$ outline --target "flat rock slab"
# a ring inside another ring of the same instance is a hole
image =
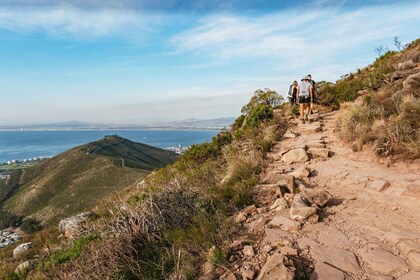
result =
[[[265,228],[265,236],[262,242],[264,244],[272,244],[279,240],[280,239],[282,239],[290,237],[291,234],[282,230],[278,229],[270,228]]]
[[[330,247],[335,247],[339,248],[348,247],[352,246],[352,242],[342,233],[336,229],[331,227],[326,231],[323,231],[319,233],[318,237],[318,241]]]
[[[322,129],[321,123],[317,122],[313,122],[315,123],[308,124],[304,124],[299,126],[298,128],[298,132],[304,135],[307,134],[314,134],[319,132],[323,130]]]
[[[301,226],[299,222],[294,221],[288,218],[281,216],[276,216],[278,217],[274,217],[268,224],[268,227],[274,228],[276,227],[281,229],[282,230],[291,232],[295,232],[299,230]]]
[[[257,280],[293,280],[294,278],[294,273],[285,266],[283,262],[283,257],[285,257],[281,254],[275,254],[271,256],[270,256],[265,264],[262,268],[258,277]]]
[[[381,192],[388,188],[390,185],[390,183],[384,180],[376,179],[368,184],[368,187],[375,190],[379,192]]]
[[[329,265],[322,262],[320,262],[316,264],[315,269],[311,276],[310,280],[338,280],[344,280],[346,279],[346,275],[341,271]]]
[[[412,271],[408,273],[403,276],[398,278],[398,280],[419,280],[420,278],[420,272]]]
[[[289,151],[282,156],[282,160],[286,163],[290,164],[293,163],[303,163],[309,160],[309,158],[307,154],[305,149],[301,148],[297,148]]]
[[[362,271],[355,256],[352,252],[347,251],[337,248],[324,246],[322,247],[314,247],[310,249],[310,254],[317,264],[321,262],[325,263],[329,265],[351,274],[358,274]]]
[[[368,263],[368,264],[372,269],[381,274],[388,275],[392,275],[399,272],[409,268],[408,267],[404,260],[397,256],[385,250],[377,248],[361,254],[363,260]]]

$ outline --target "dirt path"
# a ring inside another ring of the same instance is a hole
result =
[[[315,117],[310,124],[298,124],[284,135],[289,138],[278,143],[270,155],[271,161],[260,185],[255,187],[260,199],[260,204],[269,206],[256,209],[251,206],[243,210],[236,218],[237,223],[241,226],[240,237],[231,247],[232,255],[230,260],[237,279],[293,279],[293,273],[296,279],[387,279],[416,280],[420,279],[420,167],[412,165],[389,166],[380,163],[368,152],[355,153],[337,139],[333,132],[335,113],[329,113]],[[332,197],[324,207],[309,204],[303,206],[305,211],[314,207],[318,208],[317,214],[297,221],[291,219],[291,209],[297,209],[297,196],[284,191],[297,186],[301,191],[307,189],[322,191],[326,190]],[[290,164],[290,150],[309,154],[309,160],[295,155],[295,162]],[[221,279],[234,279],[232,274],[226,273]],[[311,171],[309,175],[302,173],[302,168]],[[290,183],[290,174],[294,175],[294,182]]]

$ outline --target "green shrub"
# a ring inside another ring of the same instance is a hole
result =
[[[270,105],[263,104],[254,108],[250,113],[246,120],[246,123],[247,127],[255,127],[265,120],[268,120],[273,118],[273,109]]]
[[[236,130],[241,128],[243,124],[246,117],[244,116],[246,115],[240,115],[234,122],[232,126],[233,129]]]
[[[27,233],[33,233],[41,230],[42,228],[42,226],[38,220],[32,218],[24,220],[20,227],[20,229]]]

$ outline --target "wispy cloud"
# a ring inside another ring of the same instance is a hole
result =
[[[407,25],[414,24],[420,25],[420,20],[417,12],[420,8],[420,3],[408,5],[390,5],[379,7],[373,7],[356,10],[334,10],[328,9],[320,10],[312,9],[292,11],[288,10],[269,15],[264,15],[256,18],[244,17],[233,15],[213,15],[201,20],[196,26],[173,37],[172,42],[179,51],[194,52],[221,59],[263,57],[282,57],[292,59],[297,59],[302,56],[315,58],[314,56],[322,58],[344,52],[364,43],[391,37],[405,31]]]
[[[107,9],[93,10],[76,8],[71,6],[64,5],[59,6],[36,8],[16,8],[10,7],[4,8],[0,8],[0,29],[4,29],[22,33],[44,32],[52,36],[68,36],[86,39],[86,38],[110,36],[113,35],[130,37],[134,39],[141,37],[141,33],[153,31],[153,24],[159,21],[159,15],[147,15],[137,12],[125,11],[113,9]]]

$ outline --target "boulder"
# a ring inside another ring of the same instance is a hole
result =
[[[312,155],[313,158],[317,158],[328,159],[329,157],[329,149],[325,148],[311,148],[307,151]]]
[[[270,206],[270,210],[275,210],[273,209],[282,210],[287,209],[289,206],[286,200],[284,199],[286,198],[279,198],[273,203],[274,204]]]
[[[408,262],[413,269],[417,271],[420,271],[420,252],[417,252],[413,251],[409,253],[408,254],[407,256]]]
[[[315,204],[319,206],[319,207],[323,207],[332,197],[328,192],[321,188],[317,187],[312,189],[307,188],[303,190],[300,194],[302,198],[308,202],[310,204],[307,206]]]
[[[89,218],[93,216],[93,212],[84,212],[74,216],[64,219],[59,222],[59,232],[66,238],[72,239],[76,238],[81,235],[86,231],[86,222],[87,222]]]
[[[309,160],[309,158],[305,150],[306,149],[300,148],[296,149],[293,149],[289,151],[282,156],[282,160],[286,163],[288,164],[295,163],[303,163]]]
[[[299,179],[303,179],[308,177],[310,173],[310,169],[307,167],[303,165],[301,166],[291,173],[288,173],[293,176]]]
[[[244,213],[240,213],[236,216],[235,221],[235,223],[240,223],[246,221],[247,218],[245,214]]]
[[[396,81],[412,75],[418,73],[419,70],[414,68],[414,69],[399,70],[395,71],[391,74],[391,81],[392,83]]]
[[[294,199],[292,205],[291,204],[290,215],[292,220],[304,221],[305,220],[309,217],[317,213],[317,209],[314,207],[308,206],[300,194],[299,194],[294,197]]]
[[[246,256],[253,257],[255,254],[253,247],[250,245],[246,245],[248,246],[244,246],[243,251],[244,256]]]
[[[407,77],[405,81],[403,83],[403,91],[408,94],[411,94],[418,98],[419,96],[420,98],[420,71]]]
[[[250,215],[254,213],[257,213],[257,209],[255,205],[251,205],[247,207],[242,210],[241,212],[245,214],[246,215]]]
[[[294,177],[290,175],[286,174],[283,174],[283,172],[275,171],[271,171],[273,172],[269,172],[262,180],[262,183],[267,184],[273,188],[277,187],[277,189],[275,189],[276,193],[280,191],[280,195],[282,194],[281,192],[281,188],[279,188],[279,186],[283,186],[287,188],[290,192],[294,192]]]
[[[301,226],[300,227],[300,223],[297,222],[285,217],[280,216],[276,216],[278,217],[274,217],[268,224],[268,227],[275,228],[279,228],[284,231],[293,232],[295,232],[299,230]]]
[[[414,68],[414,62],[412,60],[408,60],[408,61],[398,63],[397,68],[399,70],[405,70],[409,69]]]
[[[29,243],[25,243],[21,244],[14,249],[13,252],[13,257],[16,257],[25,252],[29,250],[32,246],[32,242],[27,242]]]
[[[29,270],[30,270],[31,266],[31,262],[30,261],[26,261],[22,263],[17,266],[14,272],[17,274],[20,274],[25,272]]]
[[[294,278],[294,272],[285,266],[283,260],[283,255],[281,254],[274,254],[269,257],[266,262],[262,268],[258,277],[257,280],[293,280]]]
[[[245,280],[251,280],[255,279],[255,275],[256,275],[255,271],[247,269],[242,272],[242,278]]]

